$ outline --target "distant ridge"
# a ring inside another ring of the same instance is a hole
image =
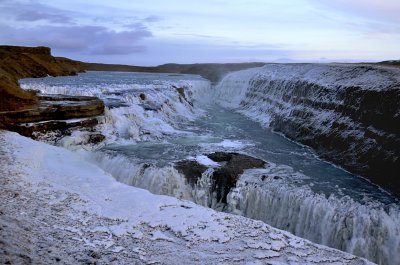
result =
[[[213,82],[217,82],[228,72],[241,70],[249,68],[260,67],[266,64],[265,63],[257,62],[253,62],[249,63],[212,63],[190,64],[165,64],[153,67],[136,66],[113,64],[87,63],[82,63],[82,69],[89,71],[112,71],[135,72],[145,72],[168,73],[191,74],[197,74]]]
[[[380,64],[388,66],[395,66],[400,67],[400,59],[398,60],[391,60],[379,62],[378,64]]]

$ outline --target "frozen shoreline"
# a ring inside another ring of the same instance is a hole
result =
[[[66,264],[93,262],[104,264],[177,264],[219,264],[262,264],[266,261],[273,264],[371,264],[367,261],[337,250],[318,245],[271,227],[261,222],[238,216],[222,213],[171,197],[154,195],[144,190],[119,183],[99,168],[80,159],[76,154],[64,149],[37,142],[14,133],[1,131],[0,136],[1,199],[0,224],[1,243],[0,262],[47,264],[58,262]]]

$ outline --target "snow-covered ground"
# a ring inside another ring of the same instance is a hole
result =
[[[371,264],[367,261],[337,250],[318,245],[271,227],[262,222],[238,216],[222,213],[188,202],[165,196],[154,195],[144,190],[119,183],[113,177],[94,165],[84,161],[77,154],[61,148],[34,141],[14,133],[1,131],[0,136],[0,247],[0,263],[23,264],[64,264],[91,263],[106,264]]]

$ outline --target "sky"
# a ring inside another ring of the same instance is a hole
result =
[[[0,45],[50,46],[54,56],[62,56],[81,61],[138,65],[157,65],[167,63],[246,62],[318,62],[341,61],[376,61],[400,59],[400,0],[392,0],[226,0],[95,0],[0,0]]]

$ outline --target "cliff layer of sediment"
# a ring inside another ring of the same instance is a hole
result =
[[[0,111],[11,110],[19,110],[35,106],[38,102],[38,98],[34,92],[30,91],[25,91],[20,88],[18,84],[18,79],[29,77],[38,77],[68,75],[73,75],[83,70],[81,66],[80,62],[75,61],[64,58],[59,58],[51,56],[51,50],[47,47],[30,47],[8,46],[0,46]]]
[[[27,91],[23,90],[19,87],[18,80],[22,78],[35,77],[76,75],[79,72],[83,71],[82,63],[65,58],[52,56],[50,48],[44,47],[29,47],[7,46],[0,46],[0,128],[16,131],[24,135],[32,137],[35,132],[44,132],[52,130],[58,130],[65,131],[70,128],[75,127],[90,127],[96,125],[98,120],[92,118],[103,113],[104,109],[104,105],[102,101],[97,98],[89,97],[77,97],[50,95],[39,95],[34,91]],[[78,118],[82,120],[75,120]]]

